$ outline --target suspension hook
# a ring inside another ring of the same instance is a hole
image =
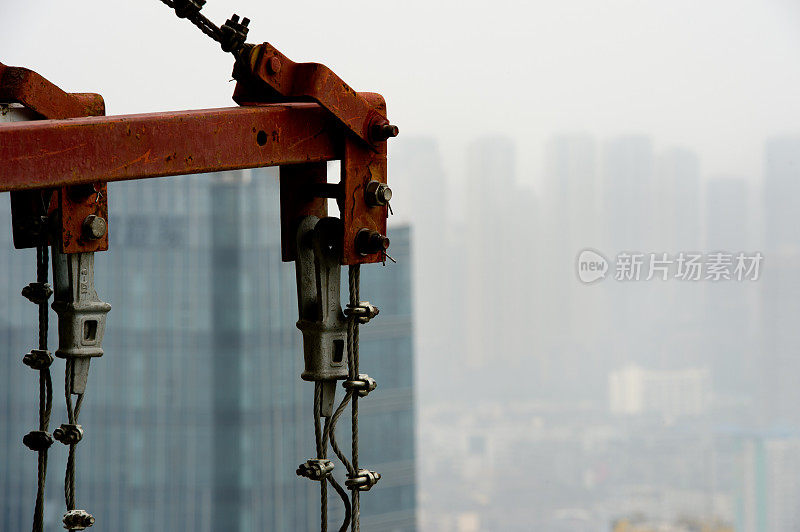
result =
[[[340,221],[335,218],[319,218],[309,215],[300,222],[297,232],[296,274],[299,315],[297,326],[303,336],[305,369],[301,376],[302,380],[322,382],[322,399],[321,416],[326,417],[332,416],[336,381],[347,379],[348,371],[345,350],[347,339],[347,320],[341,307],[340,294],[340,284],[341,266],[339,262],[342,230]]]

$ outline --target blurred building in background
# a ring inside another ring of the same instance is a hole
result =
[[[93,513],[103,530],[238,531],[266,530],[290,532],[315,529],[319,521],[319,484],[297,477],[295,468],[315,453],[312,410],[313,386],[299,379],[303,366],[293,263],[281,263],[277,171],[261,170],[114,184],[110,185],[110,251],[96,255],[96,286],[101,298],[112,303],[102,358],[92,363],[81,421],[87,435],[78,447],[77,504]],[[379,390],[361,402],[360,463],[384,474],[379,486],[361,498],[365,530],[415,531],[415,470],[410,238],[408,227],[395,227],[390,233],[395,264],[362,268],[361,294],[381,309],[380,317],[361,329],[361,369],[379,381]],[[0,342],[8,363],[0,376],[0,530],[23,530],[30,526],[36,484],[36,456],[22,445],[20,438],[36,424],[36,377],[20,360],[35,340],[35,308],[18,294],[35,274],[35,253],[11,250],[10,230],[1,231],[0,292],[6,304],[0,312]],[[46,509],[48,531],[62,530],[64,446],[51,447]],[[62,363],[54,367],[54,425],[64,420]],[[341,516],[341,501],[331,492],[331,528]],[[10,229],[8,200],[0,202],[0,225]],[[342,422],[336,436],[348,450],[349,423]]]
[[[797,200],[800,190],[800,136],[772,138],[766,143],[764,167],[764,202],[766,261],[760,305],[762,309],[763,356],[758,365],[758,383],[760,415],[765,423],[800,426],[800,409],[796,408],[800,401],[800,388],[796,382],[796,377],[800,372],[800,359],[796,356],[800,349],[800,330],[796,325],[796,318],[800,313],[800,226],[796,221],[797,213]]]
[[[696,368],[678,371],[657,371],[647,370],[635,365],[628,366],[611,372],[609,376],[609,408],[612,414],[625,415],[657,414],[669,420],[684,416],[696,416],[706,413],[710,404],[711,392],[711,384],[708,371]]]

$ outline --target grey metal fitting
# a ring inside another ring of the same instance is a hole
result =
[[[94,287],[94,253],[62,254],[53,246],[53,261],[55,296],[52,306],[58,316],[58,325],[59,347],[55,353],[56,357],[73,360],[72,380],[69,392],[76,394],[84,393],[88,376],[90,358],[103,356],[102,342],[105,330],[106,314],[111,310],[111,305],[99,299]]]
[[[308,216],[300,224],[297,235],[297,255],[296,266],[299,318],[297,325],[303,335],[305,370],[301,375],[302,379],[309,381],[340,380],[347,377],[346,357],[344,356],[347,337],[346,320],[340,304],[340,275],[341,269],[337,250],[332,248],[326,237],[326,232],[321,220],[316,217]]]
[[[355,317],[357,322],[360,324],[365,324],[378,315],[380,311],[377,307],[373,305],[368,301],[361,301],[357,306],[353,306],[348,303],[345,313],[348,317]]]
[[[300,465],[296,471],[296,475],[318,481],[329,476],[334,469],[334,463],[328,459],[311,459]]]
[[[372,180],[367,185],[365,189],[365,199],[368,205],[373,206],[382,206],[387,205],[392,198],[392,190],[387,184]]]
[[[84,510],[70,510],[65,513],[63,517],[63,524],[65,529],[72,530],[83,530],[92,526],[95,522],[95,518],[90,514]]]
[[[35,349],[23,356],[23,363],[32,369],[37,370],[42,370],[48,368],[54,360],[53,354],[46,350]]]
[[[325,417],[332,415],[335,391],[335,381],[345,379],[348,374],[345,350],[347,339],[347,322],[341,307],[340,296],[340,283],[341,267],[339,260],[341,222],[335,218],[320,219],[310,215],[300,222],[297,232],[296,272],[299,319],[296,325],[302,331],[305,368],[301,376],[302,380],[323,382],[321,415]]]
[[[41,304],[47,302],[50,297],[54,292],[48,283],[43,283],[35,282],[29,284],[23,288],[21,293],[23,297],[35,304]]]
[[[82,440],[84,433],[81,425],[75,424],[63,424],[52,432],[54,439],[65,445],[69,445],[76,444]]]
[[[83,222],[82,227],[84,237],[91,240],[95,240],[103,237],[107,231],[107,223],[105,219],[101,217],[92,214],[86,217]]]
[[[23,437],[23,444],[31,450],[36,452],[47,450],[54,442],[52,435],[46,431],[31,431]]]
[[[377,388],[377,381],[366,374],[359,374],[358,379],[352,380],[347,380],[343,383],[343,387],[348,390],[351,390],[358,394],[359,397],[365,397]]]
[[[345,483],[348,489],[362,491],[368,491],[377,484],[381,477],[380,473],[364,469],[359,469],[356,475],[349,478],[345,481]]]

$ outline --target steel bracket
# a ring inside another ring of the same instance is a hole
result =
[[[106,225],[108,218],[107,191],[105,182],[90,186],[60,187],[56,189],[16,191],[11,191],[12,229],[15,247],[19,249],[34,247],[43,243],[52,244],[49,233],[59,236],[61,253],[75,253],[108,250],[108,231],[96,238],[84,229],[88,216],[100,217]],[[105,115],[104,99],[99,94],[83,93],[67,93],[35,72],[22,67],[10,67],[0,63],[0,102],[20,104],[33,113],[32,117],[47,119],[61,119]]]

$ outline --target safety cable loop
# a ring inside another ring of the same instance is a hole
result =
[[[77,398],[74,407],[72,401],[71,384],[74,371],[74,357],[66,360],[65,379],[65,397],[68,419],[68,423],[62,425],[52,433],[54,438],[69,447],[64,484],[64,492],[67,511],[64,515],[62,520],[64,527],[71,531],[80,531],[92,526],[95,522],[95,518],[85,510],[77,509],[75,481],[77,445],[81,440],[84,433],[82,426],[77,423],[84,397],[83,393],[75,394]]]

